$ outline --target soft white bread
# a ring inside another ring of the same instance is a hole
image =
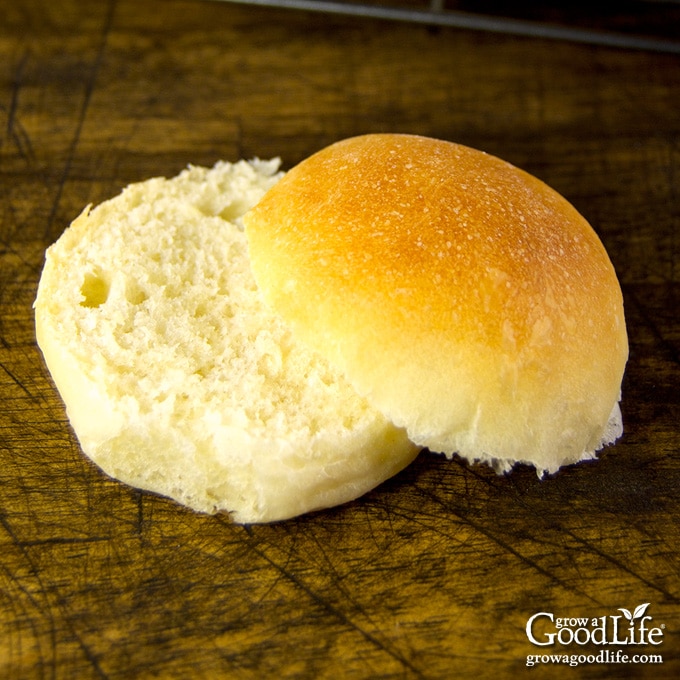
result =
[[[299,345],[284,325],[264,306],[251,274],[240,218],[279,178],[278,161],[219,163],[211,169],[191,167],[172,180],[158,178],[129,186],[122,194],[81,215],[47,253],[35,306],[37,339],[84,452],[108,474],[131,485],[166,495],[201,512],[229,511],[237,522],[261,522],[281,519],[354,499],[406,466],[418,452],[405,435],[360,397],[325,359]]]
[[[541,474],[589,457],[621,434],[620,388],[628,350],[621,291],[612,264],[593,229],[564,198],[534,177],[493,156],[456,144],[417,136],[385,134],[351,138],[325,148],[293,168],[244,219],[253,274],[265,298],[305,344],[322,353],[378,409],[407,432],[415,442],[434,451],[492,463],[498,470],[507,470],[517,461],[534,465]]]

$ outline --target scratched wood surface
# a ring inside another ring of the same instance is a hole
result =
[[[680,56],[191,0],[0,1],[0,678],[432,678],[675,678],[680,677],[680,393],[678,389],[680,337]],[[35,344],[31,307],[46,248],[85,205],[109,197],[130,181],[178,173],[186,164],[280,155],[287,167],[333,140],[364,131],[410,131],[454,140],[490,151],[536,174],[568,197],[596,228],[611,255],[623,285],[632,353],[624,384],[625,437],[596,462],[573,467],[542,483],[528,468],[500,478],[488,469],[425,454],[401,474],[363,498],[339,508],[268,526],[236,527],[225,517],[199,516],[155,495],[140,493],[106,478],[82,456]],[[661,644],[606,648],[663,656],[663,664],[526,665],[529,654],[596,654],[604,645],[532,645],[524,629],[530,616],[543,611],[558,617],[611,617],[648,602],[648,624],[662,630]]]

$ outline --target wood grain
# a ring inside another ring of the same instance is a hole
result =
[[[0,2],[0,590],[0,678],[455,678],[459,677],[672,678],[680,677],[680,401],[679,392],[680,60],[677,56],[191,0]],[[85,205],[116,194],[126,183],[224,159],[281,156],[287,167],[338,137],[387,130],[421,133],[462,142],[497,154],[541,177],[570,199],[593,224],[610,252],[624,289],[631,356],[624,384],[625,437],[593,463],[572,467],[543,482],[524,467],[503,478],[482,467],[423,454],[410,468],[357,502],[290,521],[265,526],[235,527],[227,518],[196,515],[160,497],[135,491],[106,478],[82,456],[35,343],[31,306],[46,249]],[[665,625],[662,645],[632,651],[663,654],[663,664],[526,665],[527,655],[543,652],[595,653],[597,646],[535,648],[525,634],[526,619],[540,610],[564,617],[616,615],[647,601],[655,625]]]

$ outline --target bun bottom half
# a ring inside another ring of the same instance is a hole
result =
[[[36,335],[50,373],[66,405],[68,417],[85,454],[107,474],[130,485],[161,494],[203,513],[227,512],[239,523],[277,521],[355,499],[408,465],[419,452],[403,432],[359,395],[323,357],[298,343],[283,322],[264,305],[251,273],[241,218],[280,177],[276,160],[217,164],[213,169],[190,167],[174,179],[156,178],[127,187],[119,196],[81,214],[48,251],[35,304]]]

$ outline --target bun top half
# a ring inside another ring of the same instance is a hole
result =
[[[450,455],[457,453],[470,460],[484,460],[505,471],[516,462],[530,463],[543,473],[589,457],[621,435],[620,390],[628,349],[621,290],[611,261],[594,230],[569,202],[538,179],[494,156],[454,143],[412,135],[374,134],[344,140],[325,148],[290,170],[244,218],[252,270],[263,297],[302,341],[320,353],[346,375],[353,387],[421,446]]]

